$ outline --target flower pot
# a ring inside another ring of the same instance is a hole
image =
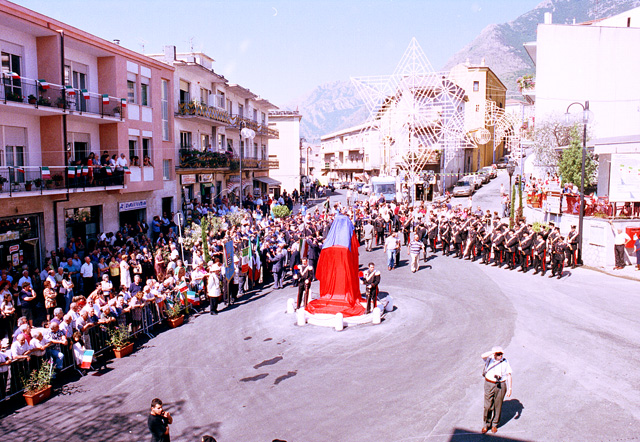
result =
[[[168,323],[171,328],[175,328],[183,324],[184,319],[184,315],[180,315],[180,316],[173,318],[169,318],[167,319]]]
[[[25,184],[25,190],[27,191],[31,191],[32,189],[32,184]]]
[[[37,100],[38,99],[32,98],[34,99],[28,99],[28,103],[31,104],[36,104]]]
[[[41,390],[37,392],[33,393],[22,393],[28,406],[34,406],[46,400],[50,397],[52,390],[52,386],[48,384],[48,386]]]
[[[134,345],[133,343],[130,343],[120,348],[114,348],[115,357],[118,358],[122,358],[132,353]]]

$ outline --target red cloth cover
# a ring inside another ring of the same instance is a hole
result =
[[[320,282],[320,298],[310,302],[305,309],[312,314],[320,313],[331,314],[342,313],[344,317],[361,315],[365,313],[364,307],[360,304],[361,296],[358,276],[359,264],[358,251],[359,243],[354,231],[351,240],[350,248],[338,245],[322,249],[318,262],[316,275]]]

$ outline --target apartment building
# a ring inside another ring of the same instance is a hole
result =
[[[269,176],[269,140],[278,138],[278,131],[269,128],[268,112],[277,107],[244,87],[231,83],[223,76],[213,70],[214,59],[201,52],[177,53],[175,46],[165,46],[163,53],[149,56],[175,69],[173,78],[174,142],[177,182],[177,191],[183,205],[194,202],[210,203],[217,197],[228,196],[231,201],[237,201],[242,187],[243,197],[261,193],[266,194],[275,182]],[[251,137],[244,136],[241,131],[248,128]]]
[[[277,110],[269,112],[269,123],[272,128],[278,130],[279,138],[270,142],[269,147],[269,157],[271,165],[270,177],[280,182],[282,189],[290,193],[295,189],[300,190],[302,176],[307,176],[306,166],[303,170],[303,162],[307,160],[307,155],[301,142],[300,133],[300,123],[302,116],[297,110],[293,111],[285,110]]]
[[[0,92],[0,261],[40,266],[43,257],[52,250],[62,247],[72,238],[94,241],[101,232],[116,231],[121,225],[151,219],[154,215],[175,210],[175,182],[174,117],[171,111],[174,91],[172,67],[23,7],[0,0],[0,50],[2,58],[2,86]],[[125,157],[117,167],[107,165],[106,157]]]
[[[367,124],[362,124],[322,136],[321,141],[322,174],[324,182],[333,181],[346,181],[363,180],[365,171],[369,177],[380,175],[381,166],[384,160],[381,147],[381,139],[378,130],[372,128]]]

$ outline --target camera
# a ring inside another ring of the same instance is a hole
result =
[[[499,375],[494,375],[496,382],[500,382],[501,380],[501,376]]]

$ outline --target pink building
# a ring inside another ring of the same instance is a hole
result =
[[[116,231],[122,224],[144,220],[150,222],[153,216],[176,209],[175,150],[173,111],[173,67],[4,0],[0,0],[0,50],[2,58],[2,85],[0,91],[0,260],[3,266],[9,261],[39,266],[52,249],[63,247],[70,237],[94,239],[102,232]],[[123,155],[126,163],[110,164],[107,158]]]

